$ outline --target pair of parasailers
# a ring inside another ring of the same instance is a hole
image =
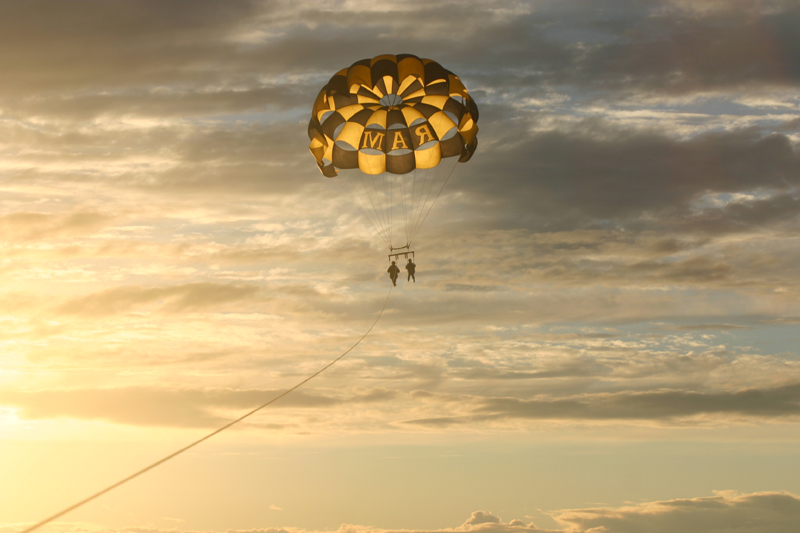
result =
[[[394,260],[391,265],[387,271],[394,286],[396,286],[396,280],[401,270],[396,265]],[[404,268],[408,271],[408,277],[407,281],[415,280],[415,270],[416,266],[410,258]]]

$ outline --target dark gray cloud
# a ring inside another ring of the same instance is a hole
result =
[[[677,220],[676,229],[681,230],[706,233],[710,235],[751,231],[757,228],[774,227],[788,231],[794,231],[797,225],[797,217],[800,212],[800,200],[795,193],[780,193],[764,199],[753,199],[729,204],[721,208],[707,209],[696,215],[689,215]],[[785,185],[793,186],[794,182],[789,182]],[[767,182],[763,187],[772,187]],[[774,184],[776,188],[781,186]]]
[[[746,84],[796,86],[800,79],[800,10],[795,3],[787,2],[761,12],[754,6],[712,10],[703,14],[679,9],[667,9],[658,14],[642,17],[631,24],[630,17],[620,16],[616,21],[598,20],[593,23],[615,37],[612,42],[588,51],[576,70],[576,78],[583,84],[606,88],[640,88],[655,92],[682,92],[736,88]],[[668,2],[653,8],[668,7]]]
[[[79,121],[102,117],[106,119],[118,117],[156,117],[160,119],[180,119],[224,117],[249,113],[262,113],[271,118],[287,110],[308,108],[311,88],[304,84],[283,83],[278,85],[260,86],[252,81],[248,86],[209,88],[196,87],[152,89],[148,90],[123,88],[114,93],[76,94],[50,98],[21,98],[7,105],[10,116],[30,118],[41,117],[63,121]]]
[[[245,0],[236,0],[222,4],[203,0],[193,3],[190,10],[184,2],[169,0],[163,2],[150,0],[132,1],[122,7],[100,1],[91,1],[69,4],[44,0],[35,0],[19,4],[4,4],[0,9],[0,46],[7,50],[15,50],[14,54],[3,54],[0,66],[7,74],[0,83],[0,93],[21,95],[32,92],[55,95],[63,91],[100,90],[139,84],[210,83],[224,79],[225,72],[215,70],[235,60],[235,43],[223,44],[227,36],[245,21],[269,5]]]
[[[609,393],[589,393],[576,396],[527,399],[511,398],[488,398],[470,397],[468,414],[430,417],[406,420],[401,423],[419,426],[442,428],[457,425],[473,425],[510,419],[595,421],[602,420],[647,420],[665,422],[673,422],[699,416],[725,419],[746,417],[768,419],[800,416],[800,385],[793,384],[772,388],[717,392],[700,392],[688,390],[661,390],[646,392],[631,390]],[[428,397],[416,395],[421,399]]]
[[[538,4],[495,2],[407,2],[400,8],[371,12],[356,5],[349,11],[341,6],[326,8],[310,3],[289,11],[290,3],[238,0],[222,3],[197,1],[189,11],[182,2],[141,0],[127,2],[124,10],[102,2],[61,3],[50,0],[38,0],[0,9],[0,47],[16,50],[0,62],[5,74],[0,90],[7,95],[122,87],[241,83],[255,84],[261,74],[305,73],[324,77],[360,58],[392,51],[434,56],[486,86],[509,88],[535,93],[544,85],[569,85],[595,90],[642,90],[673,93],[756,85],[796,85],[800,76],[800,10],[793,2],[774,3],[768,8],[683,10],[671,2],[655,2],[644,5],[624,0],[596,4],[543,2]]]
[[[752,326],[748,326],[733,324],[690,324],[686,325],[681,325],[663,328],[665,329],[686,330],[690,331],[703,330],[718,330],[727,331],[731,330],[752,329]]]
[[[733,231],[781,220],[793,219],[798,214],[796,199],[787,192],[774,198],[736,204],[698,214],[691,212],[690,202],[707,193],[733,193],[760,190],[785,190],[800,185],[800,156],[784,134],[764,135],[754,129],[706,134],[685,140],[633,131],[617,131],[600,127],[583,132],[578,129],[568,132],[552,131],[532,134],[519,131],[493,140],[495,147],[491,152],[477,156],[454,187],[475,196],[474,205],[489,203],[499,225],[506,227],[527,227],[554,230],[591,226],[599,219],[637,226],[636,221],[645,214],[657,217],[655,223],[661,227],[707,232]]]
[[[625,392],[609,394],[590,394],[583,398],[544,400],[488,399],[476,410],[480,413],[506,417],[541,419],[553,418],[594,419],[670,419],[700,415],[739,415],[769,418],[800,415],[800,385],[793,384],[771,389],[713,393],[686,391]]]

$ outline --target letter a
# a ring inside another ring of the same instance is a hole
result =
[[[419,138],[418,146],[423,144],[428,141],[434,140],[432,135],[429,130],[428,124],[424,124],[419,126],[415,129],[415,133]]]
[[[399,130],[394,132],[394,137],[393,141],[392,150],[395,150],[401,148],[408,148],[402,134]]]

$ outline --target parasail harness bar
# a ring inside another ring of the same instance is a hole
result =
[[[396,261],[401,255],[405,258],[409,258],[409,254],[414,259],[414,251],[410,250],[410,245],[406,245],[401,247],[396,248],[390,247],[390,252],[395,252],[395,250],[405,250],[404,252],[390,253],[388,256],[390,262],[394,257]]]

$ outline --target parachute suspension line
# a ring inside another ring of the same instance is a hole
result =
[[[382,212],[384,213],[387,231],[388,240],[391,248],[392,239],[391,234],[391,203],[389,202],[385,179],[383,179],[383,173],[377,175],[373,174],[373,180],[378,180],[383,192],[381,197],[382,201]],[[370,164],[370,168],[371,172],[374,172],[371,161]]]
[[[415,209],[415,196],[417,176],[417,170],[415,167],[414,172],[413,178],[411,198],[411,211],[407,225],[410,225],[414,215]],[[409,230],[409,236],[411,233]]]
[[[408,216],[406,222],[406,230],[408,234],[408,238],[410,239],[411,232],[410,231],[410,222],[413,216],[414,204],[414,193],[416,182],[417,171],[416,168],[411,172],[413,173],[412,177],[411,192],[409,196]]]
[[[394,179],[393,181],[394,175],[387,172],[386,176],[387,184],[389,188],[390,192],[390,204],[392,207],[390,212],[391,220],[390,229],[390,233],[392,237],[392,242],[394,242],[395,235],[394,220],[396,216],[394,212],[394,200],[395,194]],[[399,218],[399,212],[396,217]]]
[[[363,210],[371,215],[367,217],[373,225],[382,239],[386,239],[380,219],[379,215],[372,199],[368,194],[365,193],[366,199],[363,198],[362,193],[363,186],[359,186],[359,182],[362,178],[358,175],[354,175],[348,171],[343,171],[339,174],[345,174],[349,183],[363,204]],[[369,207],[373,208],[370,213]],[[368,191],[363,192],[367,193]]]
[[[402,209],[404,228],[405,235],[406,239],[406,244],[409,244],[408,218],[408,213],[406,203],[406,180],[402,177],[398,177],[399,185],[401,189]]]
[[[361,202],[353,200],[365,216],[370,222],[384,241],[388,243],[386,238],[384,229],[382,225],[374,203],[367,193],[367,196],[372,206],[372,211],[374,214],[374,219],[370,215],[367,203],[362,197],[361,192],[362,188],[368,193],[368,188],[358,186],[353,182],[358,179],[359,174],[354,174],[348,170],[340,171],[340,175],[345,177],[352,190],[359,198]],[[341,185],[344,186],[343,182]]]
[[[441,170],[444,163],[442,163],[435,168],[430,179],[426,181],[422,199],[420,203],[420,208],[414,221],[413,224],[411,240],[413,241],[424,219],[425,214],[430,208],[430,200],[432,193],[438,182]]]
[[[431,198],[440,181],[440,177],[443,173],[442,168],[446,165],[445,160],[454,159],[457,163],[457,158],[441,158],[439,162],[434,168],[432,172],[430,168],[425,169],[424,177],[418,202],[414,210],[414,215],[408,224],[410,231],[410,236],[407,240],[407,244],[410,246],[428,215],[433,205],[441,192],[443,185],[439,189],[433,202],[429,204]],[[431,124],[436,132],[442,129],[442,125],[445,119],[445,113],[437,113],[438,122]],[[448,181],[454,167],[452,165],[444,183]]]
[[[350,178],[352,177],[359,185],[352,185],[358,193],[360,198],[362,194],[368,198],[375,218],[376,223],[374,226],[380,235],[384,242],[389,243],[386,223],[382,214],[382,205],[380,196],[375,189],[374,182],[374,177],[370,175],[365,175],[359,172],[354,172],[348,169],[339,172],[344,173]],[[370,191],[370,179],[372,182],[372,187],[373,191]]]
[[[389,180],[389,175],[385,171],[381,176],[383,179],[383,186],[384,190],[389,189],[389,242],[394,243],[392,227],[392,221],[394,218],[394,203],[392,203],[392,192],[394,188]]]
[[[373,218],[372,213],[369,212],[367,202],[362,198],[361,193],[355,183],[353,183],[353,178],[348,171],[340,171],[339,178],[341,179],[336,182],[348,193],[365,216],[380,233],[380,227],[377,218]]]
[[[378,193],[381,204],[381,210],[386,229],[387,239],[390,243],[392,242],[391,237],[391,219],[390,217],[391,205],[388,201],[388,196],[386,188],[386,182],[382,178],[382,174],[376,174],[372,176],[373,182],[377,182],[377,191],[383,191]],[[370,167],[372,170],[372,166],[370,163]]]
[[[409,236],[412,232],[414,218],[415,219],[419,201],[419,192],[426,173],[425,169],[414,168],[414,181],[412,187],[412,205],[408,223],[409,229]]]
[[[394,185],[391,179],[392,174],[384,171],[382,178],[384,182],[385,186],[388,190],[389,218],[390,221],[389,225],[390,237],[390,242],[394,243],[394,204],[393,200],[394,192]]]
[[[436,167],[433,168],[435,169],[429,168],[424,169],[423,178],[422,182],[417,194],[417,206],[415,210],[415,216],[411,223],[412,229],[412,236],[413,234],[413,228],[415,227],[416,223],[420,216],[420,214],[424,208],[426,197],[426,191],[428,190],[430,181],[434,176]]]
[[[381,217],[383,226],[385,229],[386,235],[385,239],[387,243],[391,243],[391,239],[389,235],[388,226],[388,218],[386,215],[385,188],[383,197],[378,190],[375,180],[375,175],[373,172],[371,160],[367,159],[370,170],[369,177],[372,183],[372,187],[375,194],[376,201],[383,216]],[[389,244],[390,248],[391,244]]]
[[[424,223],[443,190],[453,173],[458,163],[457,159],[456,162],[450,169],[442,185],[433,201],[427,211],[424,217],[417,227],[416,230],[412,236],[412,242],[417,233]]]
[[[392,292],[393,286],[390,286],[386,299],[375,320],[365,333],[348,349],[325,366],[296,385],[245,414],[201,438],[125,478],[47,518],[23,530],[18,533],[29,533],[93,500],[119,486],[147,472],[218,434],[268,406],[297,389],[335,364],[356,347],[372,330],[380,319],[385,310]]]
[[[397,189],[395,194],[399,198],[398,202],[399,206],[398,221],[398,225],[401,221],[403,225],[403,231],[397,231],[399,238],[403,232],[404,234],[405,226],[405,212],[403,190],[402,179],[397,176],[392,174],[390,176],[392,180],[392,187]]]
[[[434,171],[431,174],[430,169],[427,170],[423,190],[420,197],[420,207],[413,224],[412,240],[415,235],[421,219],[435,184],[442,165],[440,164],[436,166]],[[431,180],[427,180],[429,176]]]
[[[429,175],[430,179],[426,183],[425,197],[421,203],[421,207],[417,217],[414,223],[415,233],[417,227],[418,227],[427,207],[429,206],[430,199],[444,164],[445,162],[441,161],[436,167],[432,168]]]
[[[413,235],[414,229],[421,213],[424,208],[424,204],[427,190],[434,171],[431,169],[425,169],[424,171],[422,183],[418,190],[417,207],[415,210],[415,215],[411,222],[412,232],[412,237]]]
[[[383,203],[380,195],[376,188],[374,175],[368,175],[362,178],[364,181],[364,188],[372,203],[377,217],[380,222],[383,239],[389,243],[387,224],[385,217]]]
[[[422,178],[415,194],[415,203],[414,212],[410,222],[411,232],[412,236],[415,222],[419,217],[419,213],[423,206],[424,197],[424,193],[428,179],[430,175],[430,169],[422,169]]]
[[[353,185],[349,173],[345,171],[340,171],[339,179],[335,179],[338,185],[346,192],[353,202],[359,209],[363,215],[377,231],[382,240],[388,244],[379,224],[377,221],[377,214],[373,220],[372,213],[369,212],[366,202],[362,200],[358,201],[351,190],[351,189],[359,196],[359,200],[361,196],[358,188]],[[345,179],[346,179],[351,188],[350,190],[345,184]],[[374,212],[374,203],[372,206]]]
[[[387,242],[392,242],[389,236],[389,218],[386,213],[386,191],[382,195],[376,182],[380,178],[376,178],[374,174],[370,174],[369,178],[372,183],[372,190],[375,194],[375,199],[376,209],[380,215],[383,229]],[[373,167],[371,163],[369,167]]]
[[[430,211],[430,199],[433,191],[437,183],[443,165],[439,164],[432,173],[433,174],[430,180],[426,181],[425,186],[425,190],[423,191],[424,197],[420,204],[420,209],[417,214],[417,218],[415,220],[413,225],[412,240],[413,241],[420,228],[425,217],[426,213]]]
[[[391,244],[391,239],[389,235],[389,229],[388,216],[386,210],[386,197],[385,184],[372,173],[372,165],[370,162],[370,179],[372,180],[375,193],[379,203],[379,209],[382,215],[382,219],[385,225],[387,239]],[[383,186],[382,193],[379,186]]]

